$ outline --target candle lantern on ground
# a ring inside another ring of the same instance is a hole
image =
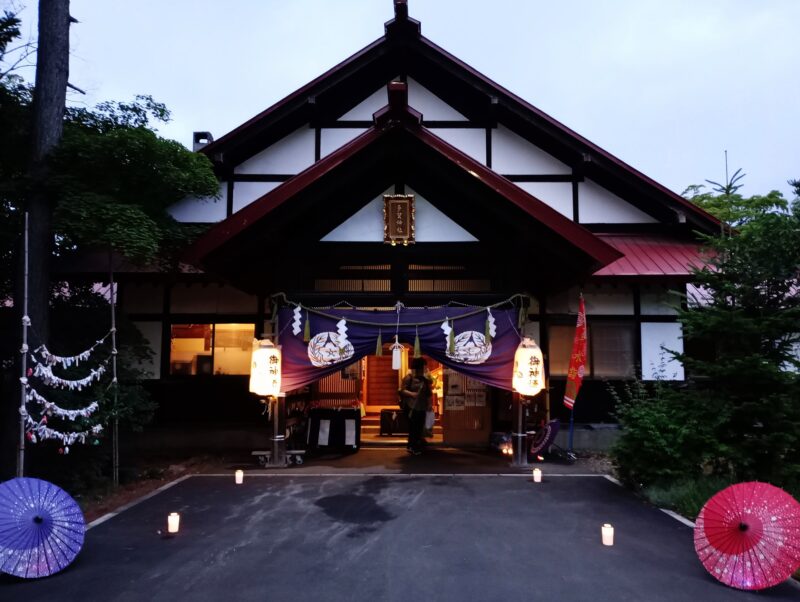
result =
[[[610,524],[604,524],[601,529],[602,542],[604,546],[614,546],[614,527]]]
[[[236,470],[235,473],[235,483],[238,484],[242,484],[244,475],[243,470]]]
[[[536,467],[533,471],[532,475],[533,477],[533,481],[537,483],[541,483],[542,479],[542,473],[541,469],[537,468]]]
[[[167,530],[169,534],[175,534],[179,532],[180,522],[180,516],[178,512],[173,512],[168,515],[168,519]]]

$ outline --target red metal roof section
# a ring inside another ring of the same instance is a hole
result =
[[[407,106],[407,88],[403,82],[391,82],[388,87],[390,104],[374,114],[375,125],[345,145],[213,227],[192,245],[186,255],[188,262],[201,263],[203,258],[232,238],[242,232],[322,176],[332,171],[356,153],[370,145],[391,129],[401,128],[447,158],[469,175],[507,199],[548,228],[594,259],[599,264],[606,265],[620,257],[621,253],[583,227],[562,215],[540,200],[433,134],[420,125],[420,114]]]
[[[597,234],[598,237],[624,255],[612,263],[597,271],[593,276],[668,276],[686,278],[692,276],[692,268],[702,268],[705,264],[700,245],[689,241],[680,241],[663,236],[612,234]]]

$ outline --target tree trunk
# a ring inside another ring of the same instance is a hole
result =
[[[50,279],[50,263],[53,245],[52,218],[55,202],[48,184],[49,167],[48,162],[50,156],[62,138],[66,92],[69,70],[69,0],[39,0],[39,28],[36,79],[33,102],[32,143],[30,170],[31,192],[28,202],[30,225],[30,259],[31,275],[29,285],[29,313],[35,332],[44,342],[49,334],[48,310]]]
[[[53,247],[52,219],[55,202],[49,182],[49,157],[62,138],[69,67],[69,0],[40,0],[38,47],[31,130],[31,153],[29,171],[30,190],[26,207],[29,214],[29,253],[28,314],[31,319],[32,328],[30,340],[31,348],[46,341],[49,333],[48,311],[50,283],[50,263]],[[23,262],[20,252],[15,286],[15,310],[20,319],[17,323],[21,329]],[[19,425],[19,396],[8,396],[4,405],[13,405],[14,423]],[[3,458],[10,445],[10,441],[8,446],[4,445]],[[10,415],[11,408],[7,407],[6,416]],[[7,472],[5,460],[2,472]]]

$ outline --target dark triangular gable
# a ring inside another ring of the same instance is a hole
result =
[[[475,70],[421,35],[419,22],[408,18],[405,3],[399,0],[395,5],[395,18],[385,24],[385,35],[308,84],[201,150],[214,161],[219,177],[226,178],[237,164],[306,124],[319,127],[329,124],[396,76],[412,77],[473,122],[488,127],[502,124],[573,168],[576,176],[590,178],[662,222],[676,224],[686,222],[692,228],[706,232],[715,232],[718,228],[717,220],[691,203],[633,168]]]

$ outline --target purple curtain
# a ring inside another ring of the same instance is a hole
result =
[[[499,388],[511,390],[514,355],[520,340],[517,324],[517,309],[504,310],[475,307],[418,308],[378,311],[366,311],[342,308],[323,310],[309,310],[299,307],[281,309],[278,314],[279,343],[282,347],[282,391],[289,391],[315,381],[375,352],[379,333],[384,344],[394,342],[395,333],[402,344],[412,349],[418,334],[422,353],[474,379]],[[305,321],[309,322],[310,342],[304,342]],[[485,339],[487,327],[491,333],[490,342]],[[451,344],[449,328],[453,330]]]

